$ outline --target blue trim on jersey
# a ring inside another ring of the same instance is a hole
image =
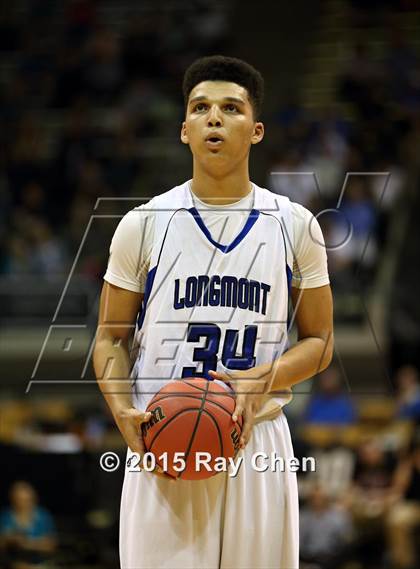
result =
[[[228,253],[234,249],[246,236],[252,228],[257,220],[260,214],[259,210],[252,209],[246,222],[240,233],[237,236],[229,245],[223,245],[215,241],[212,237],[209,231],[200,215],[198,211],[194,206],[188,210],[193,216],[197,224],[208,240],[217,248],[224,253]]]
[[[153,286],[156,273],[158,267],[156,266],[148,272],[145,285],[145,289],[143,301],[141,311],[138,317],[137,324],[139,329],[142,327],[146,313],[147,305]]]
[[[288,291],[289,295],[291,294],[292,276],[292,271],[286,262],[286,272]]]
[[[292,278],[292,271],[286,261],[286,274],[288,291],[288,295],[289,299],[291,298]],[[290,311],[288,308],[287,321],[287,331],[289,331],[291,326],[291,318]],[[288,347],[287,347],[285,351],[287,351]]]

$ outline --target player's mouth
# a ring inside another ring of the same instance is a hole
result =
[[[224,139],[221,135],[217,134],[211,134],[206,137],[205,141],[207,146],[211,149],[216,149],[220,147],[223,143]]]

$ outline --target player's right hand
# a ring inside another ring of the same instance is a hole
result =
[[[137,453],[141,456],[143,456],[145,449],[141,432],[141,424],[150,420],[151,416],[151,412],[142,412],[135,408],[127,408],[121,410],[118,414],[116,418],[117,425],[127,445],[131,451]]]
[[[142,423],[149,421],[152,416],[150,412],[142,412],[135,408],[129,408],[121,410],[116,418],[117,425],[127,445],[133,453],[138,453],[139,457],[143,457],[145,450],[141,429]],[[154,471],[153,469],[153,473],[161,477],[174,481],[176,479],[168,475],[157,465]]]

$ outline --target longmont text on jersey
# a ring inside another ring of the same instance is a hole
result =
[[[174,284],[174,308],[178,310],[195,306],[211,306],[236,307],[264,314],[266,314],[268,295],[272,286],[265,283],[245,278],[238,278],[227,275],[222,277],[219,275],[207,276],[209,275],[199,275],[186,278],[185,283],[179,279],[175,279]]]

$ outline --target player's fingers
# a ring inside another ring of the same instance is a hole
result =
[[[241,448],[244,448],[248,441],[254,424],[255,414],[252,407],[248,404],[245,408],[243,415],[244,417],[244,421],[241,435],[240,440],[240,444]]]
[[[214,380],[217,380],[223,382],[233,393],[234,389],[231,383],[232,379],[229,375],[225,373],[221,373],[210,369],[209,373],[210,377]]]
[[[118,417],[118,427],[128,447],[134,452],[143,453],[144,449],[141,427],[141,424],[151,419],[151,412],[143,412],[133,408],[123,410],[123,411]]]
[[[146,422],[150,420],[152,416],[151,412],[142,412],[140,413],[139,422],[141,423]]]
[[[152,416],[150,412],[144,412],[137,411],[137,412],[132,414],[131,416],[133,421],[137,427],[137,429],[139,428],[142,423],[147,422],[151,419],[151,415]]]
[[[222,375],[221,373],[214,370],[211,370],[208,372],[210,376],[216,379],[220,379],[223,380]]]
[[[248,443],[250,436],[254,423],[254,422],[253,418],[249,418],[244,420],[244,423],[240,439],[240,444],[241,448],[244,448],[247,443]]]
[[[143,438],[141,433],[140,424],[136,421],[126,421],[120,428],[121,433],[125,441],[131,450],[140,454],[143,455],[145,450]]]
[[[243,405],[240,400],[239,402],[237,399],[235,406],[235,408],[232,415],[232,420],[235,422],[237,422],[239,417],[243,415],[244,409]]]
[[[224,382],[225,383],[229,384],[229,380],[230,380],[229,376],[227,374],[218,372],[213,370],[211,370],[207,373],[214,379],[216,379]]]

